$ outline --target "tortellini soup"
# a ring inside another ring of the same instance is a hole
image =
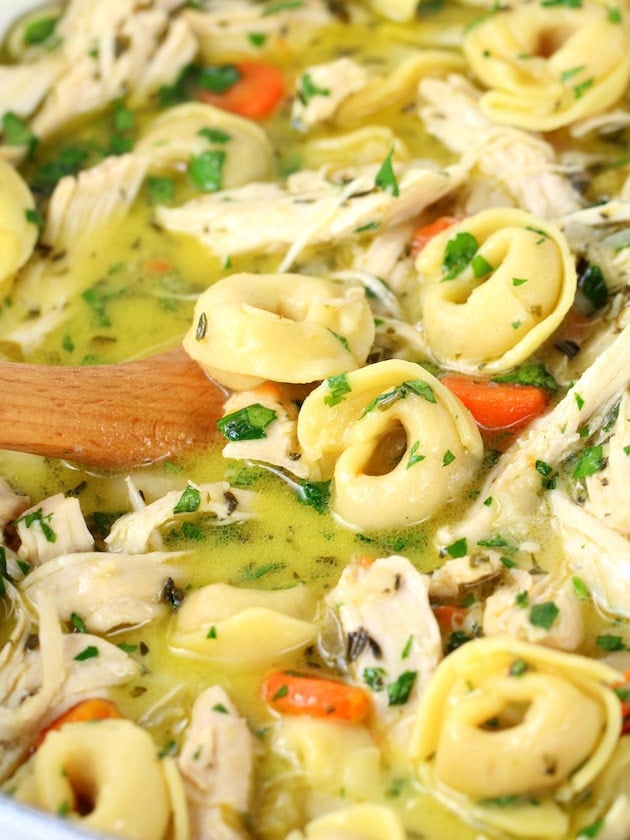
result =
[[[0,449],[0,822],[6,833],[28,824],[136,840],[549,840],[630,838],[630,513],[630,232],[630,7],[627,0],[518,0],[501,6],[486,0],[136,0],[13,0],[0,9],[0,362],[89,367],[149,358],[170,349],[217,388],[208,443],[168,459],[110,468]]]

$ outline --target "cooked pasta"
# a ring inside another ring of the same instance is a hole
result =
[[[370,349],[373,337],[373,320],[362,289],[343,286],[321,278],[288,274],[258,275],[234,275],[210,287],[198,300],[195,311],[195,321],[184,340],[184,348],[207,372],[224,385],[238,390],[254,387],[266,379],[279,382],[306,383],[341,374],[363,363]]]
[[[90,367],[180,353],[181,370],[201,368],[215,388],[208,441],[160,462],[108,468],[0,449],[0,822],[6,835],[20,834],[24,809],[43,837],[54,819],[83,837],[94,831],[128,840],[564,840],[630,838],[630,234],[630,0],[422,0],[13,0],[0,4],[0,411],[17,397],[3,389],[3,363]],[[58,394],[40,423],[55,431],[65,394]],[[62,434],[78,437],[83,419],[65,417]],[[145,412],[141,387],[128,416]],[[126,431],[112,435],[110,464]]]
[[[559,325],[570,307],[575,294],[576,276],[572,256],[560,231],[554,226],[519,210],[498,208],[482,211],[435,238],[423,251],[417,261],[420,328],[424,332],[430,352],[440,364],[469,373],[496,373],[515,367],[533,354]]]
[[[627,22],[622,16],[610,15],[604,5],[589,0],[576,7],[548,4],[523,4],[505,14],[493,15],[472,29],[464,39],[462,46],[471,68],[487,91],[481,98],[481,108],[488,117],[497,123],[513,125],[532,130],[550,131],[602,112],[620,100],[630,79],[629,37]],[[600,48],[606,42],[606,50]]]
[[[334,479],[334,508],[343,521],[357,527],[396,527],[422,521],[440,506],[455,498],[456,487],[464,488],[481,461],[482,447],[478,431],[466,409],[444,386],[421,367],[408,362],[389,360],[337,377],[329,377],[307,397],[298,417],[298,438],[307,460],[312,463],[317,474]]]

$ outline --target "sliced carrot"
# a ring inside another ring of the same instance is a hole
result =
[[[446,216],[442,216],[430,223],[419,227],[413,234],[411,246],[411,256],[415,258],[422,251],[429,241],[461,220],[459,217]]]
[[[441,381],[469,410],[478,424],[486,429],[495,430],[511,428],[523,425],[544,411],[547,404],[547,396],[544,389],[531,385],[524,385],[478,381],[456,376],[444,376]]]
[[[366,693],[360,688],[332,679],[307,676],[284,671],[277,671],[268,675],[263,684],[263,697],[272,708],[281,713],[296,715],[310,715],[316,717],[349,721],[355,723],[363,721],[370,712],[370,702]]]
[[[461,629],[467,614],[467,610],[465,607],[450,605],[435,605],[432,609],[434,615],[443,634],[451,633],[457,630]]]
[[[281,71],[267,61],[248,60],[235,64],[240,78],[222,93],[201,89],[196,90],[196,98],[223,109],[254,120],[266,118],[274,112],[284,97],[286,90],[285,80]]]
[[[146,271],[156,274],[164,274],[172,271],[173,267],[172,263],[165,259],[155,258],[156,259],[149,260],[145,263],[144,267]]]
[[[621,734],[626,735],[630,734],[630,700],[621,700],[622,726]],[[625,693],[626,691],[630,692],[630,668],[624,674],[621,681],[613,685],[613,689],[619,689],[623,688]]]
[[[113,718],[122,718],[121,714],[112,702],[104,698],[90,698],[80,702],[66,711],[41,731],[34,745],[34,749],[40,746],[48,733],[53,730],[57,730],[68,723],[88,722]]]

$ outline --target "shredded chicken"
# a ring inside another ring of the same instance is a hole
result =
[[[581,607],[569,584],[558,581],[545,574],[534,576],[525,570],[511,569],[506,574],[506,580],[486,599],[482,624],[484,635],[489,636],[505,634],[533,643],[569,651],[576,650],[582,641],[582,630]],[[557,615],[548,628],[532,622],[532,607],[552,602],[558,609]]]
[[[205,514],[212,517],[215,524],[220,525],[242,521],[252,517],[251,506],[253,496],[251,492],[233,488],[226,482],[196,485],[191,482],[186,489],[192,493],[195,499],[190,505],[182,501],[182,496],[186,491],[176,490],[168,492],[164,496],[152,503],[125,515],[116,520],[106,540],[109,551],[138,554],[151,550],[159,550],[163,548],[159,529],[182,519]]]
[[[53,598],[60,620],[70,620],[74,614],[79,616],[90,632],[105,633],[125,627],[135,627],[167,614],[169,609],[163,597],[165,586],[170,581],[180,587],[184,581],[183,569],[165,562],[175,556],[171,553],[153,552],[145,554],[114,554],[87,551],[82,553],[64,553],[46,562],[24,579],[23,590],[33,602],[38,603],[44,593]]]
[[[428,596],[429,579],[417,571],[405,557],[395,555],[374,561],[371,565],[352,563],[346,566],[338,584],[326,597],[325,602],[340,622],[343,638],[347,640],[348,667],[353,680],[371,692],[376,718],[394,747],[403,747],[421,694],[442,656],[442,644],[439,628],[430,607]],[[413,686],[403,703],[392,703],[392,698],[405,680],[413,674]]]
[[[75,176],[66,176],[60,180],[51,198],[46,225],[42,238],[45,243],[60,252],[75,251],[87,243],[106,225],[114,225],[125,216],[135,199],[146,174],[148,163],[143,157],[130,154],[116,157],[108,157],[102,163]]]
[[[239,819],[249,808],[253,775],[254,743],[246,719],[241,716],[225,691],[217,684],[203,690],[194,702],[191,718],[177,763],[184,780],[193,836],[199,840],[225,840],[246,837]]]
[[[340,103],[349,95],[364,87],[368,79],[367,70],[352,59],[343,57],[327,63],[309,67],[299,78],[297,84],[297,94],[292,105],[292,123],[297,129],[305,131],[332,117]]]
[[[480,93],[463,76],[451,75],[445,80],[430,77],[420,82],[419,91],[421,100],[420,115],[430,133],[437,137],[447,148],[463,157],[472,168],[473,177],[467,187],[469,193],[464,211],[469,214],[490,206],[505,205],[517,206],[545,219],[553,220],[583,206],[579,196],[557,163],[552,146],[535,134],[517,129],[493,125],[482,113],[478,104]]]
[[[16,522],[17,532],[21,542],[19,553],[21,558],[33,566],[39,566],[62,554],[90,551],[94,544],[93,538],[85,522],[78,499],[74,497],[67,497],[60,493],[44,499],[41,503],[24,511]]]
[[[581,377],[550,413],[534,421],[526,432],[503,454],[485,482],[478,499],[456,525],[439,529],[437,537],[439,545],[448,546],[458,538],[467,537],[470,544],[498,533],[513,534],[515,539],[524,538],[531,526],[532,516],[539,514],[546,504],[546,497],[537,463],[556,464],[585,444],[579,430],[588,424],[594,429],[599,426],[627,386],[630,367],[630,326],[627,326]]]
[[[275,412],[276,416],[266,429],[265,438],[252,440],[230,441],[225,445],[222,451],[223,456],[228,459],[261,461],[287,470],[299,478],[307,478],[311,472],[311,467],[302,457],[297,438],[297,404],[282,393],[277,394],[261,388],[247,391],[235,392],[224,404],[224,416],[253,404],[259,404]]]
[[[254,251],[277,251],[291,245],[279,271],[289,271],[297,256],[307,246],[323,242],[336,242],[353,235],[365,224],[378,224],[383,227],[395,226],[419,214],[424,208],[456,190],[463,182],[466,172],[461,164],[442,169],[418,161],[394,165],[399,189],[398,198],[375,185],[379,166],[300,172],[289,177],[286,184],[260,183],[206,195],[175,208],[157,207],[156,222],[167,230],[193,236],[214,252],[223,257]],[[260,213],[260,206],[265,206],[265,214]]]
[[[128,655],[114,644],[87,633],[68,634],[62,633],[52,599],[44,593],[38,604],[38,624],[34,622],[16,590],[7,581],[6,584],[16,621],[12,634],[0,652],[0,781],[4,781],[25,757],[27,751],[39,729],[65,709],[87,696],[99,696],[110,686],[123,683],[138,672],[138,666]],[[80,661],[75,658],[89,649],[91,654]],[[33,646],[32,639],[37,638],[37,645]]]

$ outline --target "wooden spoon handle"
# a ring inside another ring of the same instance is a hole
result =
[[[88,465],[109,468],[137,466],[163,460],[187,449],[207,445],[216,431],[216,421],[221,415],[225,395],[182,350],[178,348],[166,353],[136,362],[104,366],[72,367],[0,363],[0,448],[71,460]]]

